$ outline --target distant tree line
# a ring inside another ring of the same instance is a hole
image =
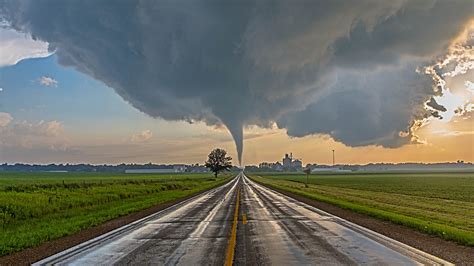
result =
[[[303,169],[318,169],[322,170],[327,169],[336,169],[352,171],[375,171],[398,170],[416,170],[457,169],[474,169],[474,164],[469,162],[459,161],[455,162],[435,163],[372,163],[363,165],[359,165],[355,164],[354,165],[344,164],[329,165],[315,164],[307,164]],[[258,165],[249,165],[245,166],[245,170],[249,172],[273,172],[278,171],[272,168],[268,167],[263,164]],[[289,169],[283,170],[283,169],[279,171],[292,172],[298,171],[294,169]]]
[[[333,168],[335,167],[344,170],[359,171],[357,170],[370,171],[398,170],[418,170],[441,169],[446,169],[450,168],[457,169],[470,168],[474,167],[473,163],[461,161],[455,162],[429,163],[371,163],[363,165],[359,165],[355,164],[353,165],[339,164],[334,166],[330,165],[307,164],[305,168],[318,168],[322,169],[327,168]]]
[[[121,173],[128,169],[172,169],[177,166],[186,166],[186,172],[204,172],[208,170],[204,165],[196,164],[185,165],[183,164],[154,164],[150,163],[144,164],[123,164],[113,165],[103,164],[101,165],[85,164],[22,164],[24,163],[9,164],[4,163],[0,165],[0,171],[17,172],[43,172],[56,171],[79,172],[112,172]],[[239,171],[239,168],[233,167],[230,171]]]
[[[150,163],[144,164],[124,164],[112,165],[104,164],[100,165],[86,164],[22,164],[24,163],[8,164],[0,164],[0,171],[17,172],[37,172],[56,171],[79,172],[123,172],[127,169],[172,169],[177,166],[186,166],[186,172],[203,172],[208,170],[205,165],[199,164],[192,164],[188,165],[180,164],[154,164]],[[408,170],[454,168],[474,168],[474,163],[459,161],[457,162],[435,163],[400,163],[396,164],[390,163],[374,163],[363,165],[349,165],[339,164],[334,166],[328,165],[307,164],[305,168],[329,168],[336,167],[340,169],[356,171],[359,170]],[[255,172],[269,172],[273,169],[251,165],[245,167],[246,171]],[[229,170],[235,172],[240,171],[239,167],[233,166]]]

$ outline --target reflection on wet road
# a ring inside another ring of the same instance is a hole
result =
[[[106,264],[129,265],[232,265],[351,265],[356,264],[391,265],[447,264],[447,262],[312,207],[257,184],[241,173],[227,184],[99,237],[45,259],[37,264],[66,264],[89,265]]]

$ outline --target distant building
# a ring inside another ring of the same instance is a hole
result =
[[[209,172],[209,169],[203,165],[201,165],[198,163],[190,165],[188,165],[186,167],[186,172],[196,173],[200,173]]]
[[[273,169],[276,171],[283,171],[283,165],[279,162],[277,162],[273,164]]]
[[[187,170],[187,166],[183,164],[179,165],[173,165],[173,170],[176,172],[186,172]]]
[[[174,170],[172,169],[125,169],[125,173],[133,174],[140,173],[174,173]]]
[[[283,165],[283,168],[286,170],[290,169],[292,165],[292,154],[290,154],[290,156],[287,154],[285,154],[285,156],[282,161]]]
[[[156,169],[156,168],[154,169],[127,169],[126,168],[125,173],[135,174],[140,173],[178,173],[180,172],[173,168],[162,168]]]
[[[292,163],[292,168],[298,170],[302,169],[302,161],[298,159],[295,159]]]
[[[311,172],[351,172],[351,170],[343,170],[339,168],[335,167],[319,167],[317,168],[313,168],[312,167]]]
[[[293,159],[293,157],[292,153],[288,154],[285,154],[285,156],[282,160],[282,170],[287,171],[301,171],[303,167],[303,164],[301,159]]]
[[[262,172],[267,171],[282,171],[283,169],[283,167],[281,163],[279,162],[272,163],[268,162],[263,162],[258,165],[258,171]],[[253,170],[255,170],[254,168]]]

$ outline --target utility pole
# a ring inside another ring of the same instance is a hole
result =
[[[306,182],[305,187],[308,188],[309,186],[308,187],[308,182],[309,176],[311,172],[311,168],[309,167],[304,170],[304,171],[306,174]]]
[[[333,157],[333,166],[335,166],[335,150],[333,149],[332,151],[333,155],[332,153]]]

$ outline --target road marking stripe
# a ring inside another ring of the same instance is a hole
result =
[[[244,225],[247,224],[247,217],[245,213],[243,214],[242,215],[242,222]]]
[[[240,187],[237,191],[237,196],[235,209],[233,222],[231,232],[231,237],[228,244],[227,248],[225,266],[229,266],[233,265],[233,260],[236,242],[236,238],[238,218],[239,209],[240,191]]]

